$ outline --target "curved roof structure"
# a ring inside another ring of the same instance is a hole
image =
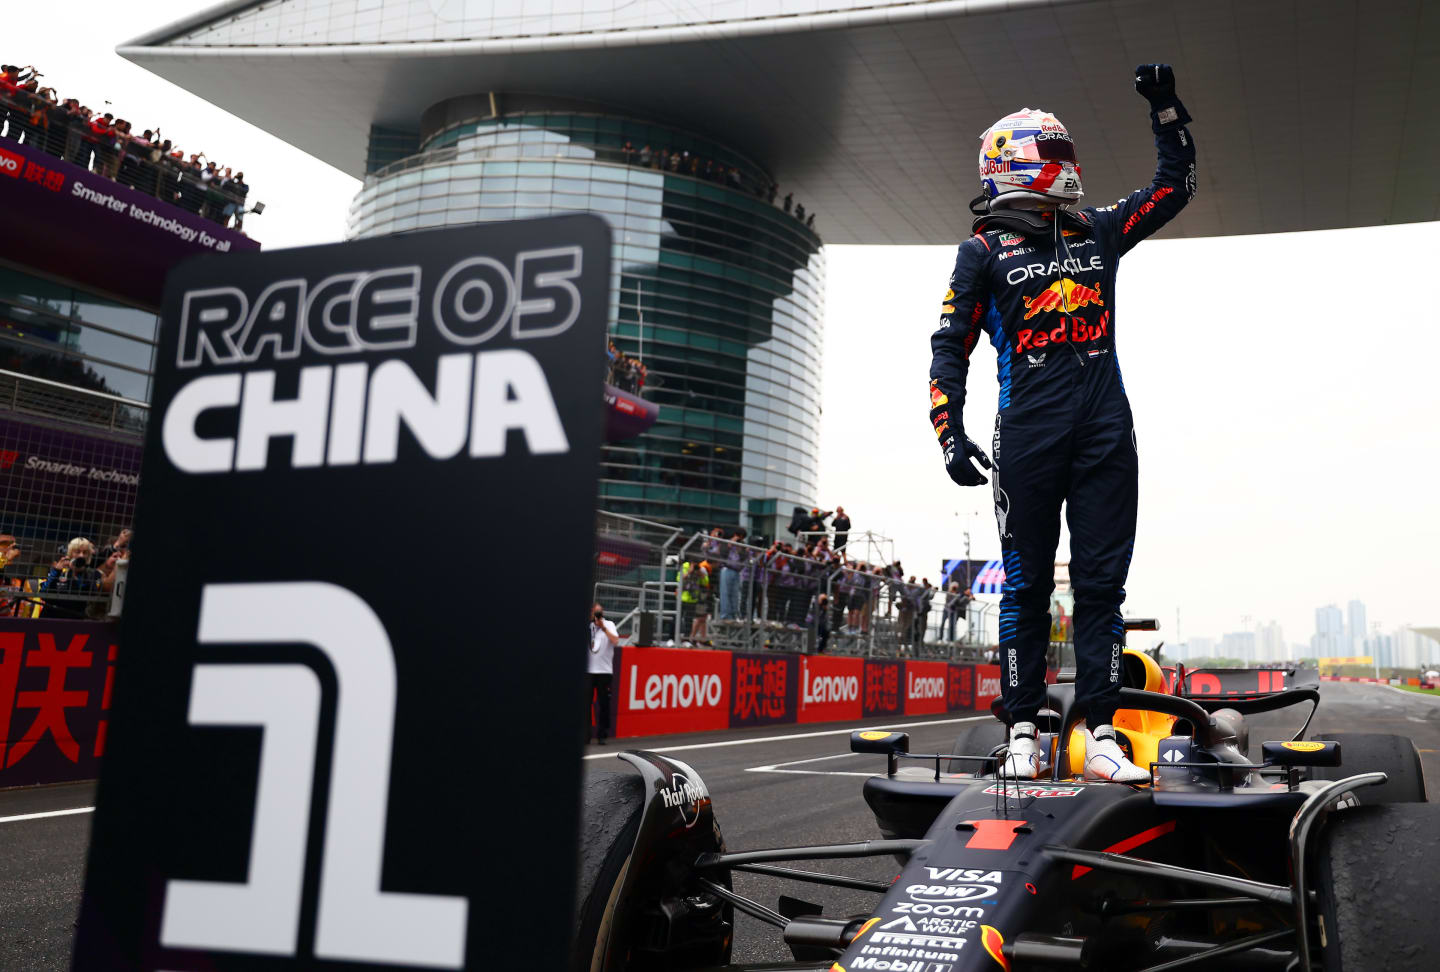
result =
[[[425,109],[452,96],[496,91],[502,112],[506,93],[581,98],[621,113],[706,133],[764,163],[781,186],[814,212],[827,243],[945,243],[967,234],[979,134],[995,119],[1023,105],[1054,111],[1076,137],[1089,201],[1100,205],[1148,181],[1155,162],[1145,103],[1132,92],[1131,68],[1151,59],[1173,63],[1200,153],[1199,194],[1165,235],[1198,236],[1305,230],[1440,219],[1440,182],[1405,178],[1440,157],[1440,131],[1433,114],[1440,87],[1440,5],[1422,0],[1213,0],[938,0],[906,3],[851,0],[234,0],[120,46],[119,53],[349,173],[362,176],[370,125],[417,129]]]

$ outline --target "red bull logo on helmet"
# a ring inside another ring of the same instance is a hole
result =
[[[1022,298],[1027,311],[1024,319],[1029,320],[1043,311],[1057,310],[1072,311],[1092,304],[1104,306],[1098,284],[1093,288],[1066,277],[1052,284],[1037,296]]]
[[[1081,343],[1095,340],[1108,335],[1108,325],[1109,315],[1107,311],[1101,314],[1098,324],[1092,324],[1078,317],[1062,317],[1059,324],[1052,329],[1022,329],[1017,331],[1014,352],[1018,354],[1028,350],[1043,348],[1049,345],[1068,342]]]

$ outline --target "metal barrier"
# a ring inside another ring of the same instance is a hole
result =
[[[604,605],[609,618],[614,622],[623,637],[638,637],[641,630],[641,615],[659,617],[664,609],[664,592],[671,579],[666,576],[665,561],[682,532],[679,528],[617,513],[600,510],[597,514],[593,600]],[[659,631],[651,636],[658,639]]]
[[[145,403],[0,370],[0,542],[0,615],[30,617],[106,617],[117,580],[117,566],[129,561],[128,540],[115,544],[132,519],[139,486],[141,434],[149,413]],[[72,540],[88,539],[93,549],[72,560],[66,551]]]
[[[244,209],[248,185],[202,180],[200,171],[162,152],[162,143],[148,144],[125,133],[96,135],[87,120],[55,103],[21,90],[9,95],[0,94],[0,121],[7,121],[5,136],[88,170],[226,227],[235,216],[234,229],[240,229],[244,213],[264,211],[259,203],[251,210]]]
[[[666,605],[677,643],[704,644],[729,650],[819,651],[829,627],[823,615],[828,606],[827,563],[784,551],[778,544],[765,549],[703,533],[695,533],[681,546],[673,564],[675,591]]]

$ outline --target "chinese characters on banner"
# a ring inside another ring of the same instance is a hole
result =
[[[0,787],[52,783],[95,778],[104,752],[116,652],[112,625],[103,622],[0,619]]]
[[[772,725],[796,721],[796,708],[799,668],[796,655],[787,653],[737,653],[732,653],[733,666],[730,717],[730,725]]]
[[[797,654],[782,652],[741,652],[625,646],[617,662],[615,696],[617,738],[796,723],[841,722],[869,717],[988,711],[991,700],[999,693],[1000,666],[945,662]]]

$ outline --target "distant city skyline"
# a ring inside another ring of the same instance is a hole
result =
[[[1366,602],[1352,597],[1343,610],[1335,603],[1317,606],[1314,611],[1314,630],[1307,642],[1286,642],[1281,624],[1276,620],[1261,621],[1245,616],[1240,618],[1242,628],[1216,637],[1205,635],[1192,636],[1177,644],[1166,647],[1165,653],[1179,661],[1202,658],[1232,658],[1247,662],[1280,662],[1323,657],[1370,657],[1378,668],[1415,668],[1440,664],[1440,643],[1411,629],[1409,621],[1382,632],[1384,621],[1370,621]]]

